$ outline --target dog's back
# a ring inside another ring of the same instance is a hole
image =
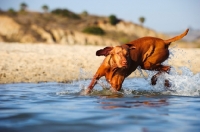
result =
[[[130,44],[136,47],[136,49],[130,51],[130,55],[134,63],[132,63],[133,67],[135,67],[135,65],[140,65],[142,69],[148,70],[152,70],[162,63],[163,62],[169,57],[169,52],[168,48],[171,42],[177,41],[178,40],[184,37],[188,33],[189,29],[188,28],[185,32],[179,35],[167,40],[159,39],[161,38],[151,37],[146,37],[140,38],[129,43]]]

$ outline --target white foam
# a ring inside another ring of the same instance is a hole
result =
[[[170,89],[174,91],[175,92],[171,92],[172,95],[176,95],[189,96],[199,96],[200,94],[200,73],[198,73],[194,75],[189,69],[185,67],[181,67],[181,69],[182,73],[178,74],[165,74],[167,80],[168,79],[170,81],[171,85]]]
[[[191,72],[189,68],[185,67],[181,67],[180,69],[179,67],[180,72],[177,72],[175,68],[171,68],[171,70],[169,74],[165,73],[161,74],[158,78],[157,83],[155,86],[149,86],[150,90],[152,90],[156,92],[161,92],[164,94],[174,95],[189,96],[199,96],[200,94],[200,73],[194,74]],[[149,75],[147,80],[149,83],[150,84],[151,77],[156,73],[154,72],[147,72],[148,74]],[[165,80],[169,80],[169,81],[171,85],[169,88],[165,87],[164,84]],[[169,92],[166,92],[167,91]]]

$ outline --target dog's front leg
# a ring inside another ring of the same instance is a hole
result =
[[[101,65],[94,76],[93,77],[88,87],[85,91],[85,94],[87,94],[91,92],[93,88],[96,84],[99,79],[106,74],[105,73],[106,70],[104,65]]]
[[[93,78],[92,79],[92,80],[89,85],[85,92],[87,94],[91,92],[93,88],[96,84],[100,77],[97,77],[99,76],[95,74]]]

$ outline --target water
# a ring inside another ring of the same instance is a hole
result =
[[[163,131],[161,132],[176,131],[186,132],[190,131],[195,132],[200,132],[200,73],[194,74],[186,68],[182,68],[182,73],[178,74],[173,68],[170,75],[164,74],[160,77],[156,86],[152,87],[150,84],[150,78],[136,78],[126,79],[123,85],[123,90],[115,94],[111,93],[106,87],[109,87],[103,79],[95,87],[94,92],[89,95],[81,95],[82,90],[89,84],[90,80],[81,80],[66,84],[60,83],[40,83],[36,84],[32,83],[4,84],[0,85],[0,131],[5,132],[9,131],[14,132],[34,132],[46,131],[50,132],[61,131],[77,132],[75,131],[108,132],[122,131],[125,132],[136,131],[148,132]],[[166,89],[163,85],[163,81],[166,79],[170,80],[172,87]],[[101,85],[103,85],[103,90]]]

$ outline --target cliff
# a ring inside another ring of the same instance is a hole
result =
[[[5,42],[9,42],[32,43],[53,43],[66,44],[95,45],[118,45],[132,40],[140,37],[147,36],[153,36],[157,37],[166,38],[164,35],[155,31],[133,23],[121,20],[115,25],[111,25],[107,17],[90,16],[90,15],[85,16],[81,15],[79,19],[74,19],[67,17],[59,16],[49,13],[45,13],[31,12],[10,14],[6,12],[0,12],[0,41]],[[96,26],[101,28],[107,33],[104,35],[95,35],[83,33],[83,29],[91,26]]]

